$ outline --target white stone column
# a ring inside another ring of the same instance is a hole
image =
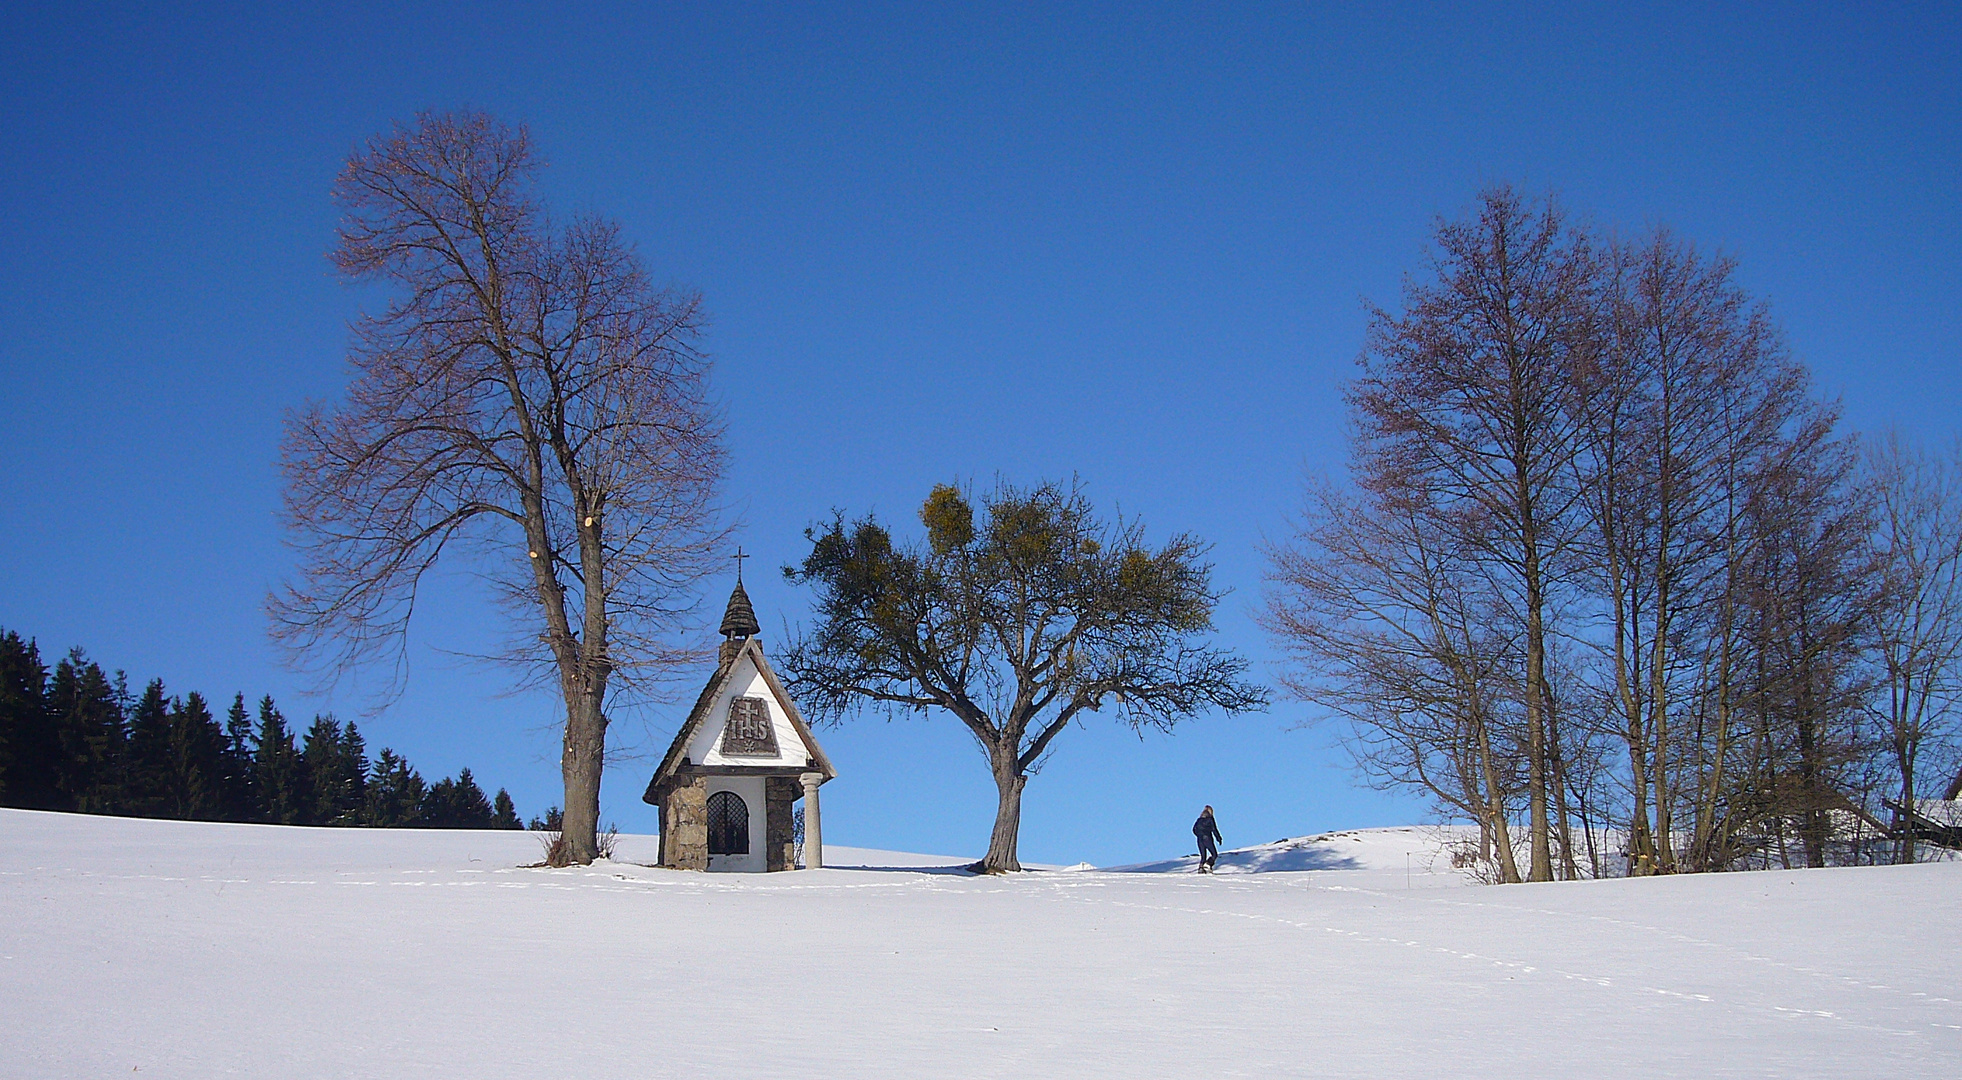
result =
[[[823,867],[819,796],[819,787],[823,780],[822,773],[807,773],[799,776],[804,794],[804,831],[803,854],[806,869],[817,869]]]

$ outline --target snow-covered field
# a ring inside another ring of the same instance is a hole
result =
[[[648,869],[652,840],[623,837],[619,862],[574,870],[521,869],[541,852],[529,833],[310,830],[0,812],[0,1076],[545,1077],[1735,1076],[1954,1077],[1962,1074],[1962,863],[1507,887],[1464,886],[1426,829],[1366,830],[1269,845],[1228,856],[1216,877],[1173,872],[1189,862],[974,879],[931,857],[829,847],[826,870],[735,878]]]

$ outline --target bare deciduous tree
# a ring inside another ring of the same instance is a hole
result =
[[[672,637],[718,538],[714,497],[723,462],[718,414],[707,399],[708,362],[694,345],[703,322],[698,297],[654,288],[615,224],[590,217],[555,225],[531,191],[539,163],[526,132],[477,113],[423,115],[356,151],[337,180],[334,194],[345,214],[333,260],[348,278],[394,285],[399,294],[384,312],[358,322],[350,355],[355,377],[342,404],[310,406],[290,416],[282,457],[286,520],[301,556],[298,578],[269,599],[274,636],[298,658],[339,672],[380,658],[400,661],[421,578],[443,557],[466,547],[512,613],[515,643],[503,657],[556,684],[564,703],[564,831],[555,863],[594,859],[610,692],[649,686],[684,655]]]
[[[1484,192],[1471,219],[1439,225],[1433,281],[1408,285],[1402,314],[1376,311],[1363,360],[1366,369],[1349,392],[1362,455],[1380,458],[1378,472],[1424,490],[1488,573],[1519,629],[1523,666],[1515,686],[1524,718],[1531,881],[1553,878],[1549,770],[1547,653],[1549,596],[1554,568],[1572,537],[1576,492],[1569,467],[1577,448],[1570,398],[1577,355],[1591,347],[1593,275],[1589,243],[1550,202],[1536,205],[1508,188]]]
[[[1835,434],[1836,414],[1820,407],[1803,421],[1764,465],[1755,484],[1747,527],[1751,532],[1744,619],[1751,665],[1746,691],[1757,726],[1749,743],[1751,770],[1740,777],[1769,833],[1767,844],[1789,866],[1789,839],[1797,839],[1806,866],[1824,867],[1837,816],[1847,808],[1848,775],[1863,755],[1862,706],[1871,688],[1865,652],[1871,641],[1872,615],[1883,594],[1868,544],[1873,525],[1868,493],[1854,484],[1858,457],[1851,440]]]
[[[1588,352],[1576,401],[1582,450],[1575,460],[1590,527],[1582,562],[1594,588],[1605,595],[1611,632],[1605,645],[1612,672],[1611,709],[1629,758],[1629,853],[1634,873],[1666,871],[1675,865],[1673,810],[1678,800],[1672,712],[1689,703],[1706,666],[1697,662],[1696,635],[1720,609],[1727,555],[1736,551],[1731,523],[1741,473],[1779,439],[1806,403],[1803,376],[1785,362],[1765,313],[1732,284],[1729,260],[1706,260],[1664,230],[1639,243],[1610,245],[1603,255],[1599,345]]]
[[[1891,436],[1869,451],[1866,470],[1880,510],[1874,557],[1886,577],[1887,597],[1876,609],[1876,627],[1885,694],[1879,704],[1885,736],[1899,780],[1898,822],[1914,808],[1918,793],[1917,774],[1924,749],[1953,737],[1962,652],[1962,461],[1932,457]],[[1895,849],[1897,861],[1914,862],[1915,846],[1908,829]]]

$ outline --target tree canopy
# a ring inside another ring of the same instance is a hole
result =
[[[935,486],[919,512],[926,536],[900,543],[871,515],[849,522],[841,515],[806,532],[813,548],[801,566],[784,569],[788,581],[816,588],[818,623],[787,651],[792,693],[814,718],[836,721],[861,705],[949,712],[967,728],[987,756],[1000,797],[988,854],[976,868],[991,872],[1017,870],[1020,798],[1027,777],[1039,769],[1057,737],[1084,714],[1109,711],[1133,729],[1166,729],[1204,710],[1245,711],[1265,707],[1267,691],[1243,679],[1246,660],[1205,644],[1217,600],[1203,541],[1184,533],[1150,547],[1138,522],[1104,522],[1077,486],[1042,483],[1024,490],[1003,483],[984,497],[978,517],[970,494],[953,485]]]

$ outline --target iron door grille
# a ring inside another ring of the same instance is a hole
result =
[[[725,790],[714,793],[708,800],[707,811],[708,850],[711,855],[749,855],[749,816],[746,804],[737,793]]]

